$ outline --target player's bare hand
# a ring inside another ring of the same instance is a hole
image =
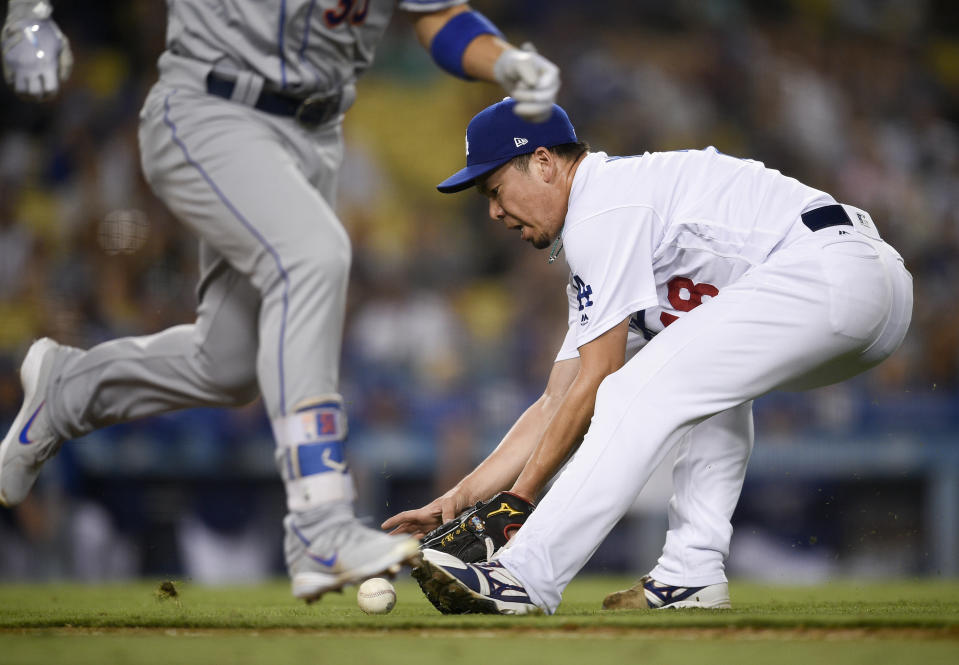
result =
[[[0,47],[2,51],[2,61],[5,80],[18,95],[33,100],[49,99],[57,94],[61,85],[69,76],[74,62],[68,39],[51,18],[52,8],[46,0],[11,0],[6,21],[0,34]]]
[[[494,64],[494,76],[507,93],[517,102],[514,109],[515,113],[526,120],[534,122],[543,122],[549,118],[560,86],[559,67],[537,53],[532,45],[527,43],[520,49],[510,49],[503,52]]]
[[[454,518],[471,504],[466,497],[450,491],[421,508],[402,512],[384,521],[381,526],[384,530],[390,530],[391,534],[407,533],[419,538],[444,523]]]

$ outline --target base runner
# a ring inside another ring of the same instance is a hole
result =
[[[342,157],[342,119],[355,98],[355,81],[372,63],[375,48],[397,8],[411,17],[418,38],[440,67],[459,77],[497,82],[520,101],[515,111],[534,121],[548,116],[559,85],[558,68],[531,50],[511,47],[490,21],[460,0],[168,0],[167,48],[159,59],[159,78],[142,108],[139,137],[143,170],[155,193],[200,240],[201,276],[197,321],[143,337],[115,339],[85,351],[42,339],[31,346],[20,370],[25,397],[20,411],[0,447],[0,503],[11,507],[23,501],[43,465],[68,440],[112,424],[190,407],[243,405],[261,394],[275,434],[277,464],[285,482],[288,508],[285,549],[294,595],[307,600],[392,569],[418,555],[416,539],[388,535],[360,524],[353,511],[354,485],[343,454],[348,423],[339,392],[339,363],[351,250],[349,238],[334,210],[337,177]],[[28,99],[50,98],[69,74],[72,60],[67,40],[52,20],[50,3],[43,0],[10,0],[2,35],[3,64],[7,82]]]

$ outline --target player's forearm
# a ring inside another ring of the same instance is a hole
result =
[[[554,362],[543,395],[523,413],[490,456],[462,481],[460,489],[471,495],[470,502],[485,499],[497,492],[510,488],[515,482],[541,440],[548,425],[555,416],[578,373],[580,362],[578,357]],[[528,496],[529,501],[535,500],[536,496]]]
[[[456,490],[469,497],[469,503],[488,498],[496,493],[510,488],[523,470],[540,440],[547,425],[557,408],[560,400],[544,395],[524,412],[492,453],[457,485]],[[525,497],[532,500],[536,497]]]
[[[471,77],[489,82],[496,83],[496,79],[494,75],[494,65],[503,52],[514,47],[507,42],[492,35],[481,35],[470,43],[463,55],[463,69]]]
[[[435,36],[446,24],[450,19],[458,14],[469,11],[469,7],[465,5],[459,5],[454,7],[449,8],[435,12],[411,15],[412,20],[415,33],[420,44],[428,51]]]
[[[510,491],[534,502],[546,485],[581,441],[591,419],[595,403],[595,395],[602,378],[593,376],[578,376],[557,408],[522,470]]]
[[[504,51],[515,47],[497,36],[490,34],[480,34],[469,42],[462,54],[462,70],[469,77],[495,83],[494,66],[498,58]],[[414,28],[419,42],[425,49],[430,50],[434,39],[439,32],[453,17],[472,10],[468,5],[459,5],[447,9],[418,16],[414,20]]]
[[[623,365],[629,318],[627,318],[598,337],[579,348],[580,360],[574,365],[569,365],[570,369],[575,368],[575,374],[536,448],[512,488],[514,493],[531,500],[535,499],[581,441],[586,431],[593,414],[597,390],[604,379]]]
[[[544,122],[553,112],[552,107],[560,86],[559,68],[536,52],[531,43],[518,50],[507,42],[498,28],[484,16],[464,4],[443,10],[420,15],[414,19],[417,36],[422,45],[427,48],[437,65],[454,76],[465,79],[477,79],[498,83],[508,95],[516,101],[514,112],[523,119],[532,122]]]

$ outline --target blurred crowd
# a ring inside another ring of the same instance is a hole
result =
[[[915,279],[914,324],[902,349],[883,366],[847,384],[800,396],[775,395],[756,402],[757,438],[884,436],[905,432],[951,437],[959,428],[959,296],[954,281],[959,263],[959,10],[949,2],[896,0],[648,1],[474,0],[515,42],[530,41],[563,69],[560,98],[583,140],[614,155],[714,145],[725,153],[755,159],[870,212],[884,237],[901,252]],[[350,452],[364,511],[379,519],[442,492],[489,451],[539,392],[565,330],[564,269],[488,220],[479,196],[442,197],[433,186],[462,164],[462,131],[471,115],[500,96],[497,89],[450,80],[437,71],[397,16],[347,118],[347,155],[341,177],[339,209],[355,246],[342,375],[350,419]],[[6,430],[20,404],[17,368],[29,341],[43,335],[84,348],[117,336],[146,334],[193,320],[197,261],[195,240],[151,194],[140,173],[136,136],[138,108],[153,81],[164,38],[165,4],[159,0],[103,0],[55,4],[57,20],[74,44],[77,69],[56,102],[28,104],[0,89],[0,429]],[[0,577],[75,575],[91,578],[182,570],[213,581],[230,574],[210,559],[219,547],[248,552],[244,570],[277,567],[282,492],[274,475],[269,427],[259,402],[235,411],[199,410],[108,428],[65,448],[29,503],[0,515]]]

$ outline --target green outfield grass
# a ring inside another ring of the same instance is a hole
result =
[[[159,582],[92,586],[65,584],[0,586],[0,663],[235,663],[446,663],[451,665],[653,663],[685,664],[762,663],[809,665],[820,663],[950,663],[959,663],[959,581],[842,582],[818,587],[782,587],[733,582],[731,586],[734,610],[633,611],[610,613],[597,609],[605,593],[630,584],[627,578],[590,578],[577,580],[568,588],[561,611],[552,617],[442,616],[434,610],[411,581],[397,581],[398,605],[389,616],[366,616],[356,607],[354,591],[330,595],[311,607],[294,602],[285,583],[245,587],[209,588],[178,581],[176,599],[159,591]]]

